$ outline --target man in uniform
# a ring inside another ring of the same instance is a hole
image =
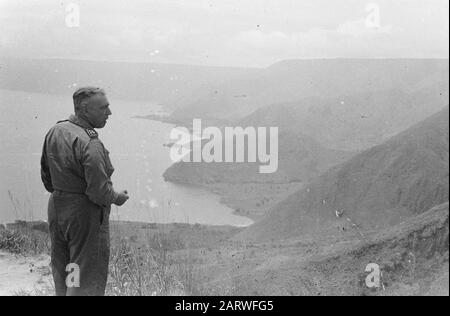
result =
[[[46,190],[51,193],[48,208],[48,219],[51,242],[51,265],[57,296],[104,296],[107,279],[109,259],[109,217],[111,204],[122,205],[129,199],[127,191],[115,192],[111,180],[114,169],[109,158],[109,153],[99,139],[95,128],[103,128],[111,114],[108,101],[103,90],[95,87],[85,87],[77,90],[73,95],[75,114],[67,120],[58,122],[46,135],[41,159],[41,177]]]

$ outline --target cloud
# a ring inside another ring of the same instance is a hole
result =
[[[273,32],[268,32],[266,33],[262,31],[258,30],[250,30],[248,31],[242,32],[237,35],[235,40],[241,45],[245,45],[252,46],[256,48],[282,47],[289,43],[293,39],[285,33],[279,31]]]
[[[286,56],[296,56],[319,57],[336,57],[334,54],[338,55],[343,53],[342,46],[339,52],[339,46],[345,44],[348,50],[359,47],[359,43],[368,42],[372,42],[374,38],[387,37],[393,36],[395,32],[400,30],[389,25],[376,28],[367,27],[364,19],[360,19],[353,21],[349,21],[339,25],[334,29],[313,28],[304,32],[288,33],[279,31],[265,32],[258,30],[249,30],[237,34],[229,48],[238,47],[242,50],[264,53],[280,53]],[[319,51],[328,53],[320,56],[316,55]]]
[[[359,20],[349,21],[344,23],[338,26],[338,28],[334,31],[338,34],[350,36],[355,37],[370,36],[374,36],[386,34],[391,34],[396,31],[400,30],[399,28],[395,28],[391,25],[381,25],[378,27],[373,27],[369,24],[367,20],[363,19],[357,19]]]
[[[282,59],[293,58],[374,57],[447,57],[448,50],[448,0],[408,0],[408,6],[404,0],[379,0],[381,27],[368,27],[365,2],[357,0],[304,0],[300,1],[284,0],[191,0],[134,0],[130,2],[115,0],[88,1],[84,0],[72,1],[80,4],[80,28],[66,28],[65,23],[65,7],[72,0],[42,0],[38,1],[20,0],[0,0],[0,55],[31,57],[89,58],[100,59],[237,66],[266,66]],[[151,54],[158,49],[160,54]]]

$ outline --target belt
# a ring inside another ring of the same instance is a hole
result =
[[[63,194],[72,194],[81,195],[85,195],[85,192],[78,192],[66,191],[58,189],[54,189],[54,193]]]

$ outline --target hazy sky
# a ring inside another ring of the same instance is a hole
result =
[[[41,0],[0,0],[0,56],[14,56],[44,58],[51,57],[85,59],[139,61],[228,66],[255,66],[264,67],[283,59],[348,57],[377,58],[382,57],[449,58],[449,0],[380,0],[374,1],[352,0],[124,0],[81,0],[63,1]],[[76,13],[71,6],[72,2],[79,7],[79,27],[68,27],[76,25]]]

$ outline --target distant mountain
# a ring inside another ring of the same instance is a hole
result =
[[[259,109],[250,115],[240,120],[239,126],[277,126],[288,129],[294,133],[307,135],[315,139],[325,147],[352,151],[363,150],[382,143],[393,136],[417,123],[441,109],[449,103],[448,82],[441,82],[433,86],[422,85],[419,89],[409,93],[399,90],[389,90],[329,98],[308,98],[289,103],[273,105]]]
[[[147,63],[138,63],[49,59],[26,59],[0,58],[0,89],[5,89],[57,94],[70,94],[78,87],[84,85],[94,85],[104,87],[110,96],[121,99],[150,101],[164,103],[169,107],[175,104],[175,100],[189,96],[200,87],[208,83],[213,82],[218,78],[229,80],[259,71],[258,69],[214,67]]]
[[[265,218],[238,235],[238,239],[258,240],[281,239],[295,237],[333,236],[338,237],[349,234],[362,234],[366,231],[378,230],[398,223],[412,216],[422,213],[436,205],[447,202],[449,197],[449,106],[378,146],[374,147],[359,154],[342,164],[331,169],[300,191],[294,194],[273,208]],[[336,210],[342,213],[341,217],[335,215]]]
[[[180,99],[176,102],[177,110],[173,113],[174,119],[189,120],[193,118],[219,118],[225,120],[235,120],[250,114],[259,108],[274,104],[294,102],[311,97],[332,98],[390,90],[408,94],[417,90],[429,88],[444,83],[448,84],[449,65],[448,60],[417,59],[320,59],[315,60],[290,60],[277,63],[265,69],[251,73],[244,74],[231,80],[218,80],[204,86],[189,96]]]

